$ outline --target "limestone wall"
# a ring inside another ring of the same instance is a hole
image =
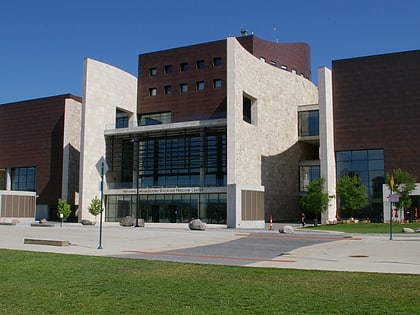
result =
[[[297,208],[298,184],[298,163],[301,150],[293,151],[297,144],[299,148],[298,139],[298,106],[306,104],[316,104],[318,100],[318,92],[316,86],[308,80],[300,76],[265,63],[249,53],[239,44],[235,38],[228,38],[227,105],[228,185],[246,185],[265,186],[266,202],[266,212],[274,215],[280,211],[289,211],[281,205],[281,201],[286,202],[289,197],[294,199],[294,208]],[[243,94],[254,100],[252,115],[253,122],[249,124],[243,120]]]
[[[85,59],[84,90],[82,109],[81,144],[80,173],[80,187],[79,202],[80,200],[78,215],[79,220],[84,219],[93,219],[88,210],[91,200],[96,196],[100,197],[100,175],[95,166],[101,158],[105,156],[105,146],[104,131],[106,127],[115,126],[116,112],[117,108],[131,113],[136,113],[137,83],[137,78],[126,72],[107,64],[90,59]],[[133,114],[132,122],[136,122],[135,114]]]

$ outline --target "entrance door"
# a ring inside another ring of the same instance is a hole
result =
[[[152,222],[156,222],[155,223],[159,222],[159,205],[152,205],[151,209],[152,211]]]
[[[168,211],[169,209],[169,222],[172,223],[176,223],[177,211],[177,206],[175,205],[170,205]]]

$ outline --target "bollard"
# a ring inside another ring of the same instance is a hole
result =
[[[272,221],[272,217],[270,214],[270,225],[269,229],[270,231],[273,230]]]

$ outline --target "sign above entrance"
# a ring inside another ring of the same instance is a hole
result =
[[[138,192],[142,194],[147,194],[168,193],[198,193],[203,192],[203,188],[197,187],[181,187],[169,188],[165,188],[161,187],[163,188],[142,188],[138,189]],[[136,189],[126,189],[125,188],[124,193],[136,193]]]

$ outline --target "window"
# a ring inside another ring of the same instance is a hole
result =
[[[260,58],[261,61],[266,62],[266,58],[262,56]]]
[[[172,73],[173,72],[173,68],[172,65],[166,65],[165,68],[165,73],[168,74]]]
[[[248,123],[251,124],[256,124],[257,119],[256,104],[256,100],[244,94],[243,97],[243,120]]]
[[[213,66],[215,67],[222,66],[222,58],[220,57],[215,57],[217,58],[213,58]]]
[[[200,90],[204,90],[205,86],[205,85],[204,81],[199,81],[197,82],[196,83],[196,89],[200,91]]]
[[[311,136],[319,136],[319,110],[311,110],[309,111],[300,111],[298,114],[298,121],[299,135],[300,137]]]
[[[180,84],[180,89],[181,93],[185,93],[188,92],[188,84],[186,83],[182,83],[184,84]]]
[[[149,95],[152,96],[156,96],[157,95],[157,91],[156,88],[149,88]]]
[[[119,116],[121,117],[116,117],[116,126],[117,130],[119,128],[127,128],[129,124],[129,117],[127,116]]]
[[[197,69],[204,69],[205,65],[205,64],[204,60],[200,60],[196,61],[196,63]]]
[[[213,87],[216,88],[221,88],[222,86],[222,80],[220,79],[217,79],[213,80]]]
[[[299,169],[299,181],[300,185],[299,190],[301,192],[306,192],[309,184],[314,180],[320,178],[320,166],[318,165],[311,165],[309,166],[300,166]]]
[[[182,63],[181,62],[180,67],[181,72],[185,72],[188,71],[188,63]]]
[[[276,66],[277,66],[277,63],[275,61],[271,60],[270,63],[271,65]]]
[[[11,189],[13,190],[28,191],[35,191],[36,181],[36,167],[22,167],[20,168],[12,168],[11,171]]]
[[[287,66],[285,65],[281,65],[281,69],[286,70],[287,70]]]
[[[149,72],[150,70],[150,76],[156,76],[157,74],[157,68],[150,68]]]
[[[295,74],[297,73],[297,70],[293,68],[291,71],[294,75]]]
[[[164,87],[165,94],[171,94],[172,92],[172,86],[170,85]]]
[[[151,125],[162,124],[171,123],[171,112],[160,112],[162,113],[144,114],[140,115],[140,117],[138,121],[140,126],[147,125]]]
[[[384,149],[371,149],[369,150],[359,150],[337,151],[336,154],[336,166],[337,182],[345,175],[360,177],[362,184],[366,187],[369,198],[369,206],[362,211],[361,216],[368,217],[375,221],[380,221],[381,219],[383,207],[382,202],[383,195],[382,186],[385,182],[384,161]],[[341,213],[341,217],[346,217],[350,214]]]

